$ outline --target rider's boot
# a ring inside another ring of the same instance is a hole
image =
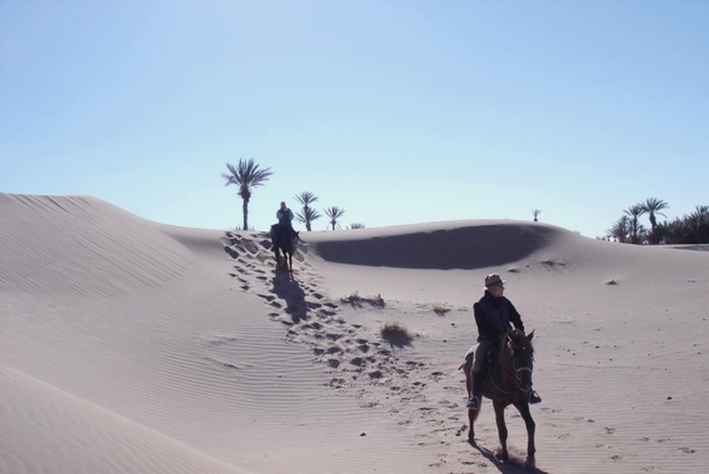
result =
[[[468,409],[476,411],[480,409],[481,401],[481,389],[482,377],[481,372],[472,372],[471,375],[472,381],[471,394],[466,406]]]

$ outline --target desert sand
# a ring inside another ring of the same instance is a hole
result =
[[[438,473],[523,473],[526,430],[513,407],[506,410],[512,462],[500,464],[491,455],[498,443],[492,403],[485,399],[476,427],[477,447],[468,443],[464,377],[457,367],[477,335],[470,305],[481,296],[484,275],[497,271],[507,282],[506,294],[520,311],[527,331],[535,330],[535,386],[544,402],[531,408],[536,422],[537,470],[543,473],[704,473],[709,462],[709,374],[709,245],[680,248],[636,246],[598,241],[548,224],[503,220],[473,220],[339,231],[303,232],[292,274],[276,269],[266,233],[183,228],[148,221],[92,196],[0,196],[0,473],[222,473],[265,474]],[[382,339],[380,328],[393,321],[406,328],[413,338],[398,344]]]

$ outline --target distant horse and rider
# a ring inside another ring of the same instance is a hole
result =
[[[277,268],[282,268],[292,273],[292,257],[299,239],[299,233],[294,230],[291,223],[293,216],[292,211],[287,207],[285,202],[281,202],[280,207],[276,214],[278,223],[271,226],[270,234],[272,246],[277,264]]]
[[[298,232],[292,230],[292,228],[284,227],[279,224],[273,224],[270,233],[272,246],[277,264],[277,268],[283,269],[291,272],[293,271],[292,260],[292,256],[296,249],[296,245],[299,239]]]

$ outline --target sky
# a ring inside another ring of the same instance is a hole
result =
[[[594,238],[602,236],[631,206],[652,197],[666,201],[665,218],[683,217],[709,201],[709,3],[703,0],[554,1],[394,0],[65,1],[0,0],[0,192],[47,195],[92,195],[146,219],[179,226],[227,230],[242,226],[242,204],[236,185],[225,186],[226,164],[251,159],[274,173],[263,186],[255,187],[249,206],[249,228],[267,231],[282,199],[296,212],[300,208],[294,196],[306,191],[318,197],[315,209],[337,206],[346,210],[339,223],[345,229],[356,223],[371,227],[467,219],[533,220],[532,210],[540,210],[539,220]],[[325,216],[313,223],[313,230],[326,230]]]

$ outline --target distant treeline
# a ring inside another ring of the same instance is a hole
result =
[[[679,217],[671,221],[657,222],[657,216],[666,217],[661,211],[670,207],[666,202],[655,198],[649,198],[642,202],[638,203],[623,211],[624,213],[614,225],[607,230],[603,240],[609,240],[626,243],[641,244],[680,244],[709,243],[709,205],[697,205],[693,213]],[[641,223],[640,218],[643,214],[647,216],[650,225],[649,229]]]

